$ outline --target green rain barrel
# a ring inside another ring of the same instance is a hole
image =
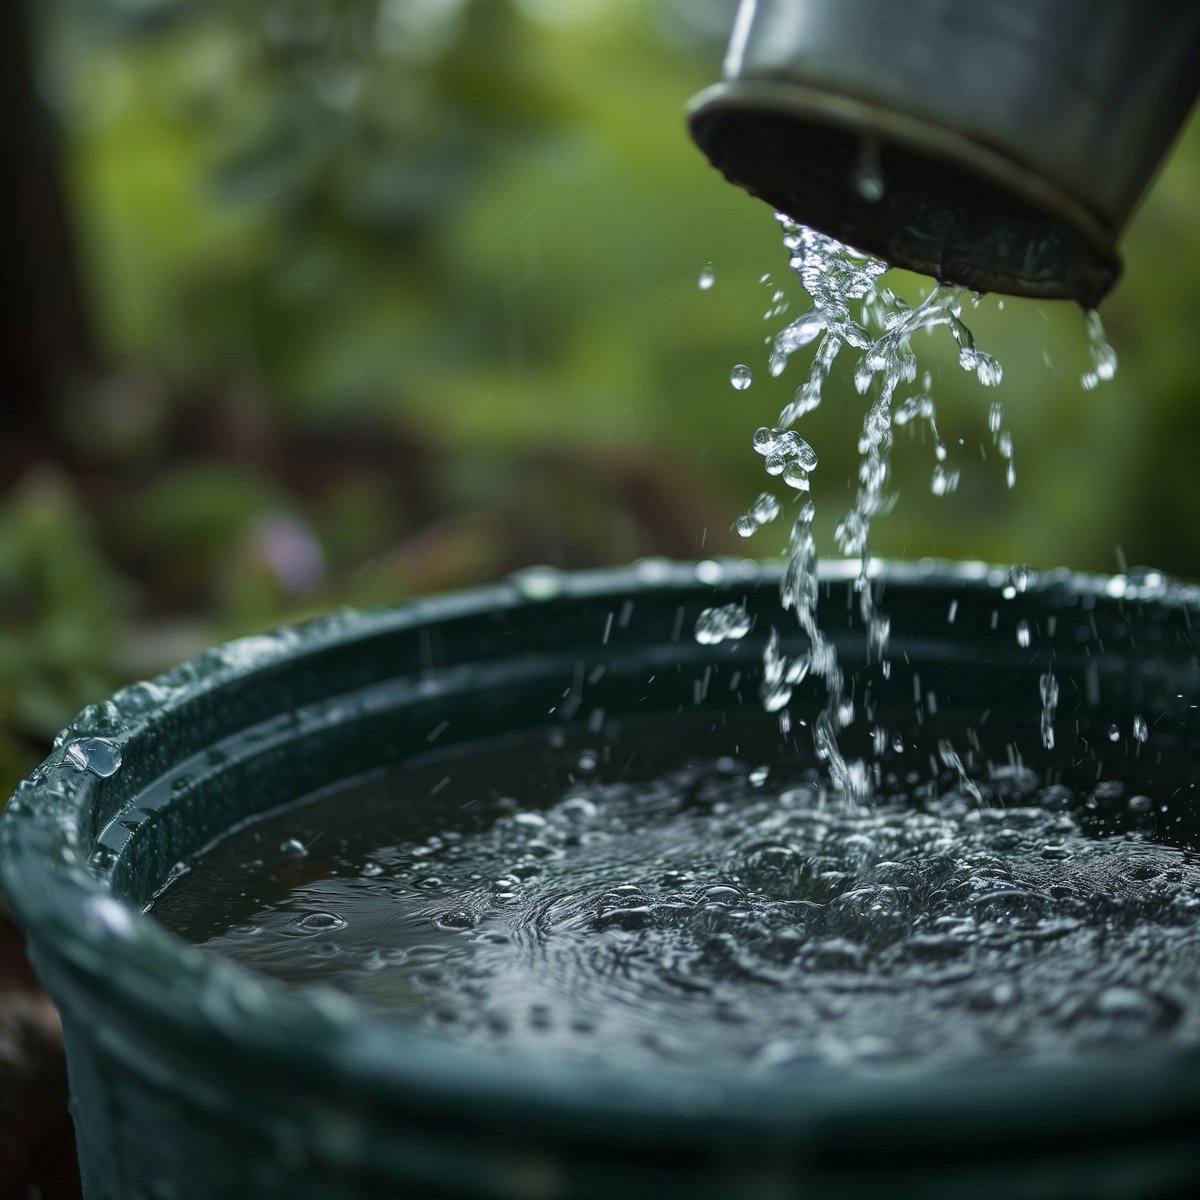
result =
[[[89,1200],[196,1200],[227,1197],[333,1200],[389,1196],[727,1200],[731,1197],[1137,1197],[1193,1194],[1200,1183],[1200,1053],[1194,1040],[1157,1038],[1049,1061],[1021,1059],[877,1072],[825,1069],[778,1074],[710,1067],[703,1052],[663,1070],[462,1046],[449,1037],[372,1015],[328,987],[293,988],[176,938],[144,911],[176,865],[246,819],[356,777],[481,758],[492,747],[595,747],[652,746],[663,760],[737,753],[762,762],[812,760],[808,729],[785,735],[756,700],[762,652],[772,625],[792,652],[804,641],[780,606],[778,570],[742,562],[678,565],[655,561],[603,573],[528,572],[503,587],[417,602],[376,614],[345,613],[282,633],[237,641],[84,711],[10,802],[0,830],[0,878],[39,975],[62,1013],[84,1190]],[[967,738],[974,727],[1001,727],[1014,754],[1048,778],[1061,768],[1108,779],[1135,758],[1151,774],[1157,756],[1174,764],[1170,793],[1149,817],[1154,837],[1200,846],[1189,761],[1198,763],[1200,674],[1193,630],[1200,594],[1150,573],[1106,580],[1056,573],[1028,580],[981,566],[922,564],[881,567],[880,606],[891,618],[890,673],[868,666],[852,566],[833,564],[822,575],[821,614],[857,690],[858,726],[882,722],[915,745]],[[700,645],[692,633],[703,608],[744,602],[753,624],[742,639]],[[1058,685],[1055,749],[1042,745],[1040,678],[1051,669]],[[799,686],[792,709],[801,720],[818,712],[824,695],[811,679]],[[1128,736],[1142,720],[1149,739]]]

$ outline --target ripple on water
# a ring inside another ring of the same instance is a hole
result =
[[[875,809],[828,805],[815,771],[787,780],[725,760],[632,783],[579,776],[545,809],[507,796],[465,830],[441,830],[409,843],[367,822],[323,866],[289,853],[285,830],[302,828],[294,811],[277,818],[281,832],[251,824],[219,847],[220,862],[192,864],[155,904],[155,915],[194,940],[288,980],[334,984],[377,1012],[481,1048],[655,1067],[676,1063],[787,1074],[820,1065],[871,1072],[936,1068],[1023,1058],[1059,1060],[1149,1041],[1200,1044],[1200,856],[1151,836],[1158,803],[1109,780],[1077,793],[1015,765],[967,779],[980,798],[966,794],[958,767],[950,766],[927,788],[894,784]],[[241,903],[229,908],[227,873],[266,846],[279,847]],[[357,801],[350,793],[314,806],[314,819],[336,827]]]

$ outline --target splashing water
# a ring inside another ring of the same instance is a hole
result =
[[[854,721],[854,707],[845,697],[845,679],[835,648],[816,621],[818,555],[813,530],[815,507],[806,497],[819,458],[813,448],[790,427],[819,406],[833,363],[845,348],[856,355],[853,378],[858,393],[871,398],[858,443],[860,462],[853,505],[836,527],[836,543],[843,554],[859,557],[858,602],[867,632],[868,658],[887,674],[888,620],[877,610],[870,580],[869,538],[872,519],[888,512],[894,499],[887,493],[894,426],[924,420],[931,434],[936,461],[931,481],[932,493],[947,496],[957,488],[960,472],[946,468],[947,449],[938,431],[931,373],[924,372],[919,391],[897,403],[897,390],[917,379],[919,362],[911,344],[915,334],[945,326],[957,345],[959,365],[990,389],[1002,382],[1003,368],[995,358],[979,349],[962,313],[972,296],[964,287],[939,283],[922,303],[912,307],[881,283],[888,265],[845,246],[833,239],[778,215],[792,267],[813,304],[774,337],[769,358],[770,375],[780,377],[797,351],[815,346],[806,377],[780,415],[776,426],[757,429],[752,442],[768,473],[800,494],[800,505],[792,525],[781,598],[783,608],[792,610],[810,645],[796,662],[788,661],[773,630],[764,661],[763,701],[768,710],[781,713],[781,726],[791,726],[785,710],[795,684],[810,674],[825,681],[826,705],[813,724],[816,753],[827,763],[835,788],[851,802],[869,798],[870,775],[863,761],[847,761],[838,749],[838,731]],[[1113,377],[1117,358],[1106,340],[1098,314],[1091,312],[1085,318],[1092,368],[1082,381],[1086,389]],[[1016,484],[1013,442],[1000,401],[990,405],[988,424],[1010,488]],[[750,538],[764,522],[758,511],[764,497],[734,524],[739,535]],[[1043,736],[1053,742],[1053,707],[1043,681]],[[860,162],[861,187],[874,189],[871,154]],[[730,377],[740,391],[750,386],[750,368],[739,364]],[[778,304],[767,315],[784,311]]]
[[[1005,740],[956,751],[949,726],[926,730],[900,761],[884,752],[877,810],[828,804],[816,770],[719,758],[627,775],[630,741],[622,736],[621,769],[603,765],[579,779],[574,746],[548,757],[544,745],[484,746],[457,760],[448,803],[428,796],[445,763],[357,782],[240,825],[185,864],[153,902],[153,918],[209,951],[288,982],[337,988],[371,1014],[480,1051],[560,1068],[564,1062],[659,1074],[697,1068],[779,1081],[920,1076],[931,1071],[1085,1061],[1101,1053],[1193,1053],[1200,1042],[1200,859],[1156,812],[1174,783],[1144,763],[1126,780],[1051,782],[1029,767],[988,764]],[[283,847],[292,838],[314,846],[301,871]],[[1175,750],[1169,772],[1194,773],[1184,750]],[[640,744],[665,748],[659,730]]]

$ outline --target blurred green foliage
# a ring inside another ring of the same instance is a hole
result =
[[[686,138],[682,105],[716,76],[733,0],[49,0],[38,6],[40,80],[57,128],[80,273],[104,363],[52,415],[62,454],[32,467],[1,506],[0,772],[14,776],[78,704],[222,638],[341,604],[377,604],[493,578],[535,560],[580,567],[652,554],[779,553],[783,522],[743,544],[731,522],[767,484],[748,438],[790,398],[796,367],[777,381],[767,375],[764,312],[782,288],[796,314],[804,304],[768,209],[722,182]],[[1105,570],[1143,561],[1183,575],[1200,575],[1192,465],[1200,446],[1194,415],[1200,129],[1193,123],[1126,237],[1127,275],[1103,312],[1122,364],[1115,382],[1085,393],[1083,319],[1071,306],[985,298],[969,323],[1007,372],[995,395],[961,372],[941,338],[929,341],[941,426],[963,481],[951,500],[931,495],[932,448],[900,433],[893,466],[898,508],[876,525],[877,553],[910,557],[934,554]],[[845,373],[835,373],[823,409],[804,420],[822,459],[813,487],[826,536],[851,499],[863,405]],[[1017,487],[1007,490],[986,422],[991,400],[1003,399],[1016,445]],[[741,361],[756,373],[751,390],[734,394],[727,375]],[[928,281],[907,277],[896,286],[914,300]],[[711,262],[717,283],[701,292],[696,278]]]

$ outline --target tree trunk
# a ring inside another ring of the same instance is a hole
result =
[[[38,94],[33,63],[31,13],[27,0],[4,0],[0,5],[0,408],[0,483],[8,483],[29,462],[55,453],[57,404],[64,391],[92,365],[93,359],[60,186],[50,117]]]

